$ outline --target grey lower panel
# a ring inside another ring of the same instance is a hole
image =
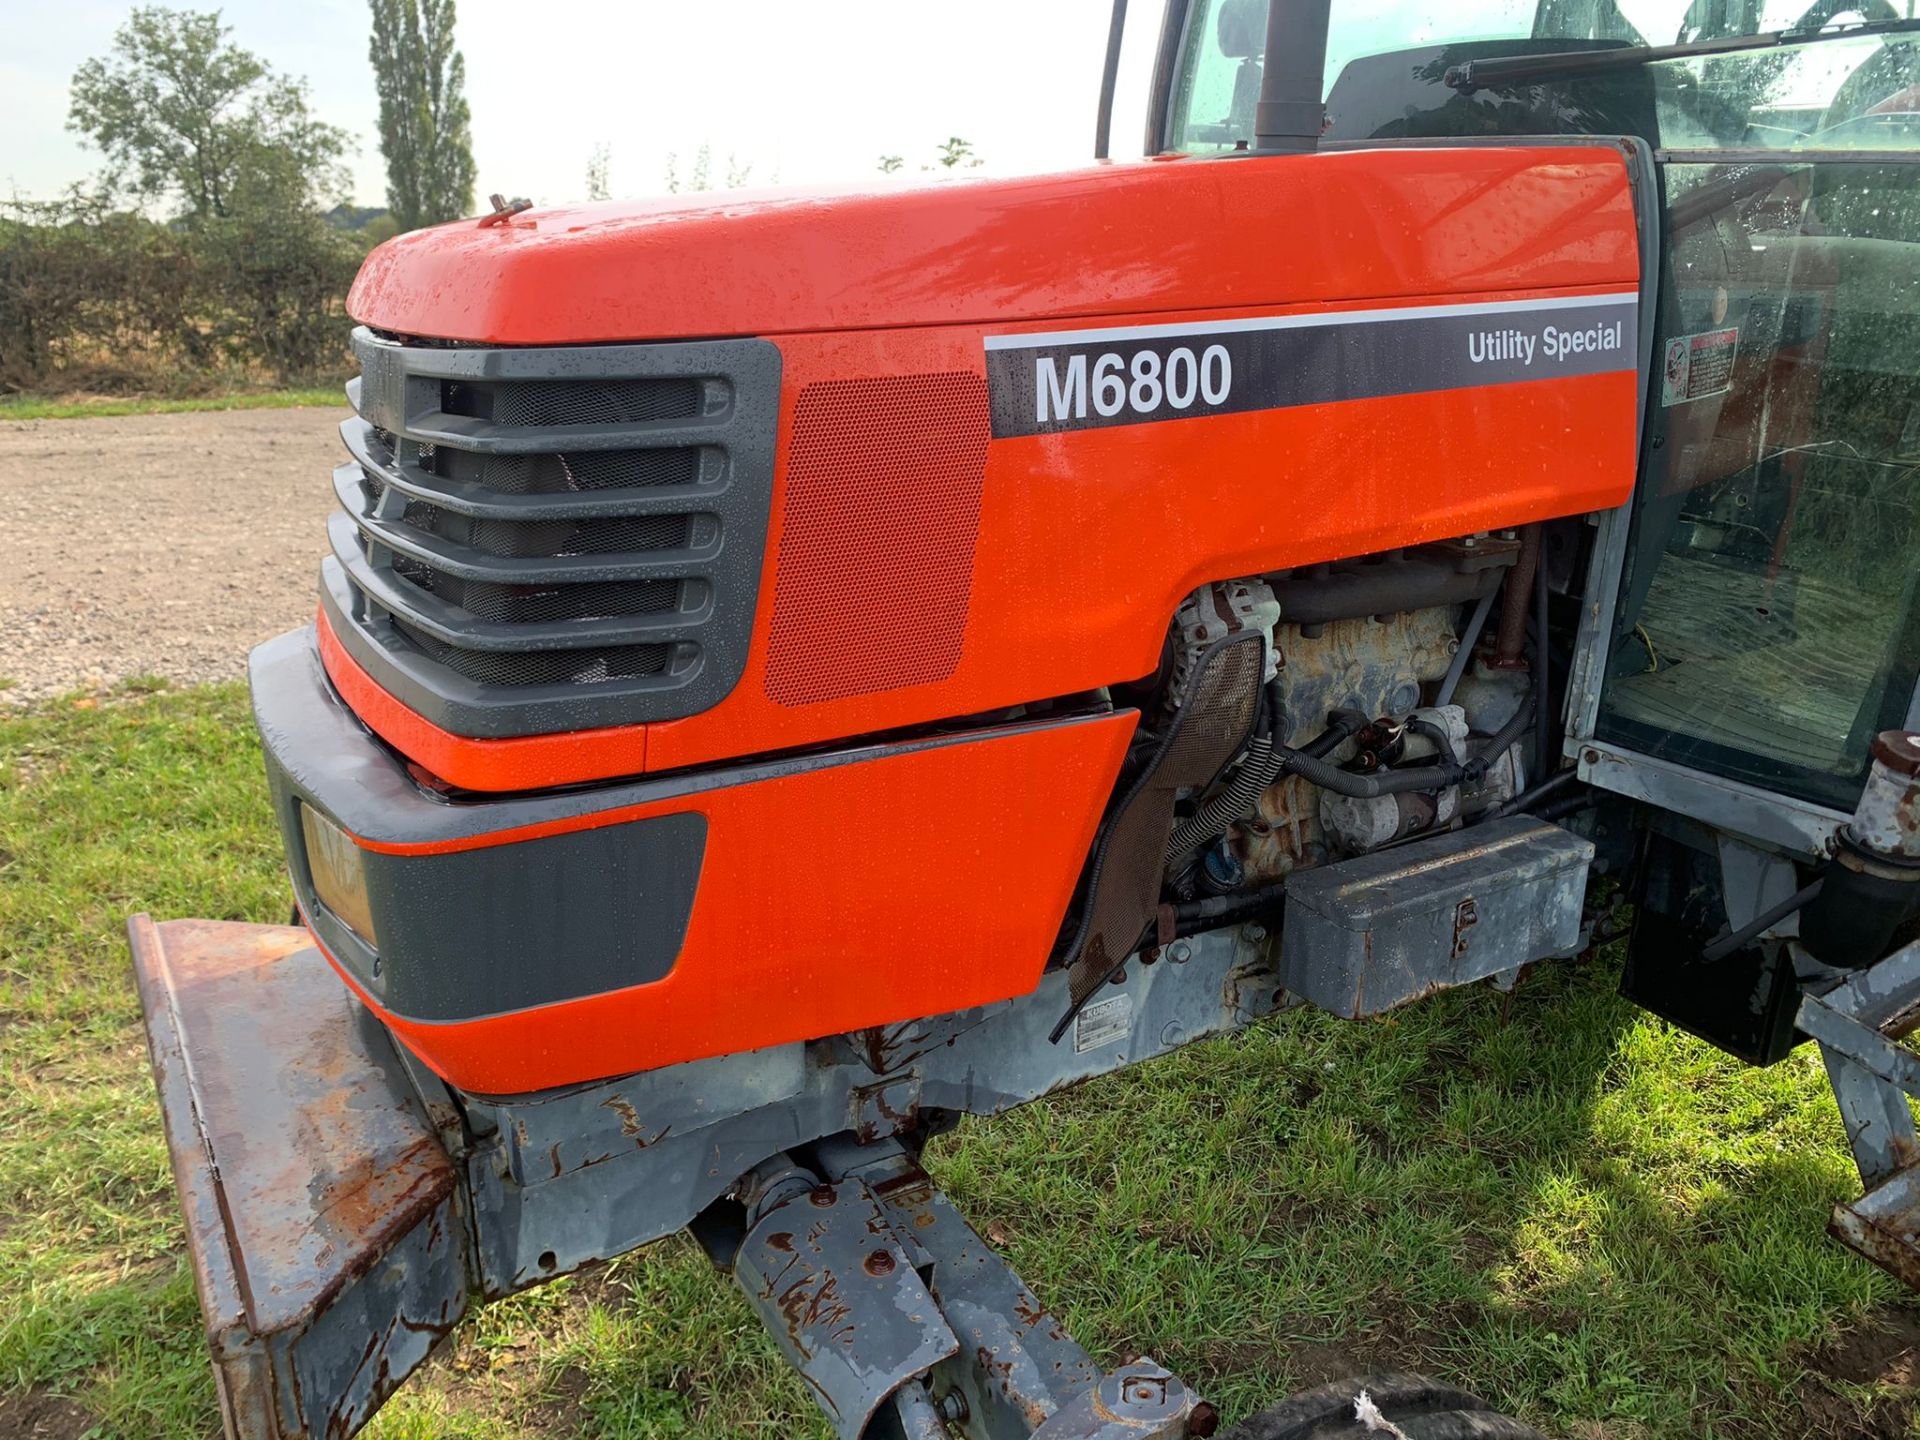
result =
[[[467,1101],[468,1120],[487,1134],[467,1158],[486,1294],[506,1294],[675,1232],[770,1155],[846,1131],[867,1141],[913,1130],[927,1111],[995,1115],[1081,1080],[1152,1058],[1190,1041],[1241,1028],[1276,1008],[1280,995],[1268,937],[1239,929],[1194,937],[1187,960],[1134,968],[1125,986],[1114,988],[1098,1031],[1051,1046],[1046,1034],[1068,1004],[1065,972],[1051,971],[1031,996],[845,1037],[705,1060],[507,1102]]]
[[[1284,983],[1288,991],[1345,1018],[1377,1014],[1435,991],[1480,980],[1577,947],[1587,873],[1593,857],[1592,843],[1552,824],[1519,815],[1297,874],[1290,880],[1282,953]]]
[[[393,1013],[416,1021],[458,1020],[559,1002],[660,980],[672,970],[680,952],[701,874],[707,825],[700,813],[681,813],[443,855],[405,856],[366,854],[365,872],[386,958],[376,974],[360,977]]]

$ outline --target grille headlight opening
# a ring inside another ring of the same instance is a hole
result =
[[[310,883],[318,900],[342,923],[369,946],[378,946],[370,909],[362,852],[339,826],[304,802],[299,805],[301,827],[305,846]]]

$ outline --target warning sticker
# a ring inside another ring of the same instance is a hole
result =
[[[1671,406],[1723,393],[1730,389],[1739,336],[1738,328],[1730,327],[1688,336],[1672,337],[1666,344],[1662,373],[1663,405]]]
[[[1079,1054],[1119,1040],[1131,1033],[1133,1000],[1131,995],[1123,993],[1086,1005],[1076,1017],[1074,1032],[1074,1051]]]

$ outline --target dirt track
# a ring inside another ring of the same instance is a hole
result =
[[[141,675],[160,675],[179,684],[240,677],[250,646],[310,619],[331,496],[330,473],[344,455],[336,427],[346,412],[311,408],[0,423],[0,685],[0,704],[16,703]]]

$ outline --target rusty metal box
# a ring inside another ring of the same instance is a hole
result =
[[[1592,843],[1562,828],[1517,815],[1293,875],[1289,881],[1280,962],[1284,986],[1290,993],[1346,1018],[1377,1014],[1441,989],[1477,981],[1537,960],[1570,952],[1578,945],[1586,876],[1593,854]]]

